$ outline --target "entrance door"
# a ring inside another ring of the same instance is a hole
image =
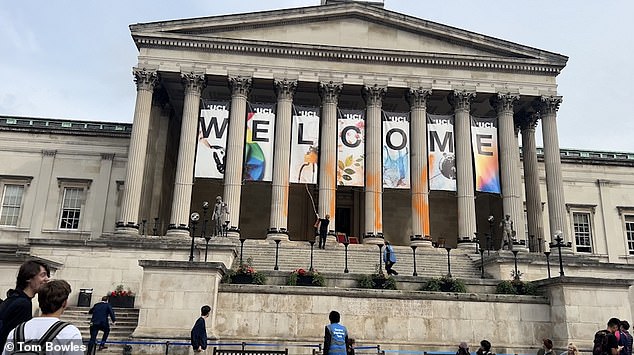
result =
[[[351,233],[351,207],[336,207],[336,232],[345,233],[349,237]]]

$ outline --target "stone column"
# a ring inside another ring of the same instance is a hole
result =
[[[288,233],[287,229],[288,221],[288,209],[289,187],[291,133],[292,127],[292,105],[293,95],[297,85],[297,80],[284,80],[275,80],[274,84],[277,97],[277,106],[275,126],[275,145],[273,166],[272,197],[271,204],[270,227],[267,234],[267,239],[284,239],[288,240]]]
[[[247,96],[251,87],[251,77],[231,76],[228,80],[232,94],[227,145],[226,164],[224,187],[224,200],[227,204],[229,211],[229,229],[228,236],[239,238],[239,225],[242,177],[244,153],[246,118],[246,106]]]
[[[53,173],[54,163],[57,152],[57,150],[42,150],[42,158],[36,180],[35,193],[35,202],[31,217],[29,232],[29,238],[35,238],[41,236],[44,223],[44,220],[49,192],[51,191],[51,181]]]
[[[134,68],[133,71],[137,88],[137,95],[129,148],[125,182],[122,200],[121,211],[119,220],[116,224],[116,230],[121,233],[138,234],[138,219],[142,188],[149,128],[150,117],[152,98],[154,88],[158,80],[158,76],[157,72],[153,70]]]
[[[190,236],[188,231],[193,181],[195,156],[195,152],[197,141],[200,100],[201,93],[206,84],[205,73],[181,73],[181,79],[184,86],[184,98],[179,148],[174,190],[172,203],[170,223],[167,235],[177,235]]]
[[[323,219],[326,214],[330,215],[329,230],[329,234],[334,235],[335,228],[336,194],[337,150],[337,113],[338,97],[342,88],[342,83],[328,82],[320,82],[320,95],[322,99],[322,109],[321,126],[320,151],[318,188],[319,193],[318,204],[319,217]]]
[[[525,243],[520,248],[525,249],[526,245],[524,222],[524,213],[521,188],[521,175],[520,168],[518,138],[515,134],[514,114],[513,109],[514,103],[519,99],[519,95],[507,94],[499,94],[493,101],[493,105],[497,110],[500,157],[500,167],[501,183],[503,202],[503,214],[502,219],[509,215],[516,233],[516,239],[520,244]],[[509,251],[514,247],[510,244]]]
[[[376,238],[383,239],[382,208],[382,191],[383,187],[382,174],[382,121],[381,116],[382,100],[387,91],[387,87],[376,84],[370,86],[364,86],[362,91],[363,97],[366,102],[366,113],[367,117],[365,125],[366,129],[365,152],[365,231],[363,243],[383,243],[383,240],[373,240]]]
[[[92,190],[94,194],[93,199],[93,207],[92,207],[94,218],[92,218],[91,233],[91,238],[94,239],[100,237],[103,233],[104,223],[110,188],[111,176],[113,162],[115,155],[114,153],[102,153],[99,174]]]
[[[528,234],[534,238],[534,248],[536,252],[544,251],[544,241],[542,207],[539,177],[539,171],[535,138],[535,130],[539,116],[538,114],[531,114],[522,118],[521,125],[523,162],[525,182],[525,188],[526,204],[528,227]],[[541,245],[538,244],[541,239]]]
[[[455,111],[455,140],[457,183],[458,221],[458,239],[471,239],[475,236],[476,228],[475,200],[474,195],[473,164],[471,142],[471,135],[470,104],[472,100],[476,95],[474,92],[458,91],[454,91],[450,99]]]
[[[412,183],[411,190],[412,226],[412,236],[410,237],[412,245],[428,246],[431,247],[430,224],[429,199],[428,160],[427,145],[427,128],[426,107],[427,99],[431,94],[431,89],[415,88],[410,88],[406,97],[409,103],[411,112],[410,123],[411,179]]]
[[[562,96],[553,96],[547,97],[543,96],[541,99],[541,105],[540,109],[542,121],[542,130],[544,150],[544,161],[546,174],[547,199],[549,218],[550,234],[549,239],[554,238],[555,234],[562,233],[563,242],[571,242],[571,237],[567,230],[565,204],[558,137],[556,118],[557,111],[562,101]]]

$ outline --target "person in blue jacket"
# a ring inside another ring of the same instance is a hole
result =
[[[346,327],[340,324],[340,314],[336,311],[331,311],[329,315],[330,324],[325,327],[324,346],[323,355],[347,355],[347,351],[348,335]]]
[[[201,316],[197,320],[194,326],[191,331],[191,342],[193,349],[197,354],[206,350],[208,341],[206,329],[205,319],[207,319],[211,311],[211,307],[207,305],[201,306]]]
[[[390,242],[386,240],[385,243],[385,248],[383,252],[383,259],[385,264],[385,268],[389,276],[390,275],[398,275],[398,272],[392,269],[393,265],[396,263],[397,259],[392,246],[391,246]]]
[[[92,354],[92,350],[96,344],[96,340],[99,330],[103,331],[103,335],[98,350],[102,350],[107,348],[106,343],[110,330],[110,326],[108,318],[109,316],[114,326],[116,321],[116,317],[112,307],[108,302],[108,296],[102,296],[101,302],[97,303],[87,312],[92,315],[90,325],[90,338],[88,346],[88,354]]]

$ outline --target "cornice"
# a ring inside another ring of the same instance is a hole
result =
[[[437,53],[345,47],[262,41],[239,39],[230,39],[214,37],[192,38],[184,35],[160,33],[161,34],[140,34],[133,37],[138,48],[184,49],[189,50],[225,54],[230,53],[244,55],[314,59],[318,60],[392,65],[399,64],[445,68],[524,73],[530,73],[557,76],[564,67],[556,64],[546,64],[541,60],[531,59],[462,55]]]

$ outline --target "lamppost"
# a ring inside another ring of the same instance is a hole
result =
[[[551,273],[550,266],[549,257],[551,253],[550,251],[545,251],[544,253],[546,257],[547,266],[548,278],[551,278]]]
[[[417,247],[418,246],[414,245],[409,246],[412,248],[413,256],[413,276],[418,276],[417,272],[416,261],[416,251]]]
[[[450,253],[451,249],[453,249],[450,247],[445,247],[445,248],[447,251],[447,256],[448,272],[447,277],[451,278],[452,277],[451,272]]]
[[[244,242],[247,240],[243,238],[241,238],[239,239],[241,244],[240,251],[240,266],[244,265],[243,264],[243,250]]]
[[[146,229],[147,219],[142,219],[142,233],[140,233],[144,236],[147,236],[146,231]]]
[[[194,240],[195,236],[196,226],[200,218],[200,217],[199,213],[195,212],[194,212],[190,215],[191,227],[192,225],[191,241],[191,245],[189,258],[189,262],[193,262],[194,256],[193,257],[194,245]]]
[[[279,239],[275,239],[276,246],[275,263],[274,270],[279,270],[278,263],[279,247],[280,241]]]
[[[489,233],[487,236],[487,253],[488,257],[490,255],[490,251],[492,247],[492,242],[494,230],[494,227],[495,219],[493,215],[491,215],[487,218],[487,222],[489,223]]]
[[[154,219],[153,230],[153,235],[156,236],[158,235],[158,229],[159,217],[155,217]]]
[[[382,250],[383,244],[377,244],[377,245],[379,249],[379,273],[382,273]]]
[[[479,251],[480,252],[481,260],[481,278],[484,279],[484,259],[483,257],[484,253],[484,249],[481,248]]]
[[[480,239],[479,241],[478,233],[476,232],[474,232],[474,239],[473,239],[475,246],[475,253],[477,254],[479,249],[479,245]]]
[[[344,244],[345,254],[345,262],[344,273],[349,273],[348,264],[348,251],[349,241],[347,240],[342,244]],[[314,241],[313,242],[314,244]]]
[[[313,271],[313,250],[315,241],[313,240],[309,240],[310,248],[310,264],[309,271]]]
[[[551,248],[553,247],[557,247],[558,249],[558,253],[560,269],[560,276],[564,276],[564,274],[562,258],[561,248],[567,245],[561,242],[563,241],[562,234],[564,233],[559,230],[555,232],[555,236],[554,240],[557,242],[554,244],[551,243]]]
[[[209,206],[209,202],[205,201],[204,201],[202,205],[203,209],[203,225],[201,231],[201,236],[205,239],[206,243],[205,250],[205,262],[207,262],[208,250],[208,246],[211,236],[212,235],[208,235],[206,231],[207,227],[208,220],[207,218],[207,214]]]
[[[519,280],[520,278],[518,273],[517,258],[518,250],[512,250],[512,252],[514,256],[514,278],[515,280]]]

